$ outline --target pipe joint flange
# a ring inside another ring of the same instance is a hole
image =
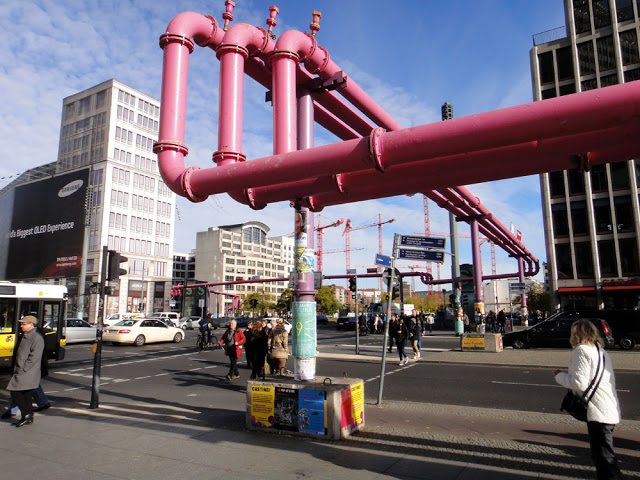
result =
[[[341,174],[334,174],[333,177],[337,189],[339,193],[344,194],[345,192],[343,181],[343,175]]]
[[[190,178],[194,171],[200,170],[200,167],[189,167],[182,173],[181,180],[181,185],[186,197],[191,201],[195,203],[204,202],[207,198],[207,196],[201,197],[195,194],[192,189],[190,183]]]
[[[153,150],[154,153],[157,154],[165,150],[172,150],[180,153],[184,156],[187,156],[189,151],[187,146],[180,142],[174,141],[158,141],[154,143]]]
[[[268,60],[269,64],[273,64],[273,59],[276,58],[283,57],[292,59],[298,63],[300,62],[300,56],[295,52],[287,50],[275,50],[269,54]]]
[[[250,52],[250,56],[254,57],[258,57],[264,52],[268,45],[270,38],[269,32],[261,26],[254,27],[261,32],[263,36],[263,41],[262,45],[257,47]]]
[[[247,200],[248,207],[249,206],[254,210],[261,210],[265,208],[267,204],[260,204],[256,202],[254,189],[248,188],[250,189],[245,189],[243,192]]]
[[[211,31],[205,40],[199,41],[194,37],[194,40],[197,45],[201,47],[209,47],[210,43],[215,36],[218,26],[215,18],[209,15],[207,15],[204,17],[211,21],[211,25],[212,27]]]
[[[372,163],[379,172],[384,173],[385,171],[384,165],[382,163],[382,135],[386,130],[381,127],[377,127],[372,130],[370,134],[369,141],[369,150],[370,158]]]
[[[246,161],[246,155],[242,153],[238,152],[226,151],[217,151],[213,153],[212,158],[213,162],[218,166],[221,166],[229,164],[233,164],[238,162],[242,162]]]
[[[311,34],[308,32],[303,33],[309,38],[310,42],[310,46],[308,52],[302,54],[300,58],[300,62],[303,62],[312,57],[315,52],[317,48],[317,41],[315,37]]]
[[[179,43],[187,46],[189,50],[189,54],[193,53],[194,49],[194,44],[192,40],[183,35],[174,34],[166,33],[160,36],[159,43],[160,47],[164,50],[167,45],[173,43]]]
[[[237,44],[221,44],[216,51],[216,57],[220,60],[221,56],[228,53],[238,53],[244,57],[245,61],[249,56],[249,52],[247,48]]]
[[[304,197],[301,202],[301,206],[307,208],[311,211],[315,213],[321,212],[322,211],[324,207],[316,205],[314,198],[315,197]]]
[[[330,56],[328,51],[323,47],[321,46],[317,46],[316,49],[321,51],[324,52],[324,58],[321,64],[317,65],[319,67],[312,71],[308,69],[309,73],[313,75],[319,74],[321,72],[325,70],[330,60]]]

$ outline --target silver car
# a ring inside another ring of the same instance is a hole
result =
[[[72,318],[70,317],[66,319],[65,335],[67,344],[89,342],[94,342],[97,335],[97,327],[91,325],[84,320],[77,318]]]

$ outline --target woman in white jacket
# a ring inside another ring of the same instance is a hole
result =
[[[574,391],[576,395],[581,396],[588,387],[595,375],[600,356],[600,372],[604,368],[602,378],[587,407],[587,424],[592,458],[596,467],[598,479],[617,479],[622,478],[616,457],[613,450],[613,439],[612,434],[615,426],[620,420],[620,409],[616,391],[614,374],[610,356],[605,350],[599,334],[596,328],[589,320],[581,319],[572,324],[570,342],[573,348],[569,364],[568,373],[557,370],[553,371],[557,383]]]

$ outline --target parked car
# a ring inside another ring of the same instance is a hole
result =
[[[172,326],[177,327],[179,326],[179,321],[180,317],[178,312],[158,312],[151,314],[149,318],[154,318],[159,319],[164,321],[167,320],[171,323]]]
[[[115,324],[122,320],[134,318],[142,318],[142,314],[126,313],[121,314],[113,314],[106,318],[102,323],[106,326],[116,325]]]
[[[579,311],[567,311],[558,313],[549,318],[555,319],[564,318],[581,318],[592,317],[603,318],[610,325],[615,343],[625,350],[633,349],[636,345],[640,344],[640,311],[634,310],[581,310]]]
[[[506,347],[510,346],[516,349],[535,347],[562,348],[570,348],[570,333],[571,325],[575,322],[576,318],[566,318],[551,318],[527,329],[508,333],[503,336],[503,345]],[[614,347],[615,343],[610,326],[604,319],[596,318],[588,318],[597,328],[602,338],[606,348]]]
[[[97,327],[91,325],[84,320],[73,317],[67,317],[66,319],[65,332],[66,344],[89,342],[94,342],[97,336]]]
[[[131,319],[123,320],[112,326],[106,328],[103,334],[103,341],[107,341],[115,343],[130,343],[140,347],[146,343],[170,341],[177,343],[181,342],[184,337],[184,332],[179,328],[169,326],[158,319],[143,318],[141,319]]]
[[[316,317],[317,324],[328,325],[328,319],[327,315],[323,314],[317,314]]]
[[[188,316],[180,319],[179,322],[179,328],[186,330],[198,329],[200,326],[200,322],[203,318],[199,316]],[[214,323],[213,328],[217,328]]]

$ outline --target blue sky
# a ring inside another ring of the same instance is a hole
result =
[[[313,9],[323,11],[317,41],[329,51],[332,59],[404,127],[441,121],[440,107],[446,100],[453,105],[456,118],[532,101],[529,51],[532,46],[532,35],[564,25],[563,0],[392,1],[380,0],[288,0],[284,1],[236,0],[235,21],[264,27],[269,5],[276,4],[280,10],[276,35],[290,29],[308,30]],[[0,1],[0,27],[4,33],[0,71],[0,136],[6,153],[0,161],[0,188],[10,182],[12,177],[29,168],[56,160],[62,98],[113,77],[158,99],[161,93],[162,53],[157,40],[173,17],[182,11],[192,11],[212,16],[221,23],[225,0],[158,2],[145,0],[102,2],[87,0],[44,1],[8,0]],[[218,61],[212,51],[197,47],[190,60],[186,141],[190,151],[186,164],[209,168],[217,143]],[[293,232],[293,214],[287,202],[273,205],[256,212],[224,195],[217,195],[198,205],[179,198],[176,226],[175,251],[186,252],[195,247],[195,233],[214,226],[258,219],[271,227],[271,236]],[[512,221],[523,234],[523,243],[543,262],[545,257],[538,176],[474,185],[469,178],[469,188],[507,227]],[[354,226],[364,225],[395,217],[397,222],[384,226],[384,253],[390,254],[394,233],[412,234],[425,229],[422,195],[415,195],[330,207],[321,212],[323,225],[341,217],[351,219]],[[249,159],[271,154],[271,108],[264,100],[264,88],[246,79],[243,150]],[[372,264],[377,248],[377,227],[351,233],[352,249],[350,265],[360,271]],[[324,256],[325,274],[343,274],[346,266],[343,252]],[[448,215],[431,203],[431,232],[448,232]],[[325,230],[324,249],[344,249],[343,228]],[[498,250],[498,273],[516,271],[515,261]],[[338,139],[316,126],[316,144],[334,143]],[[469,239],[460,239],[462,262],[471,262]],[[489,249],[483,246],[484,272],[491,270]],[[446,263],[440,268],[444,279],[451,267]],[[468,234],[466,224],[460,224],[458,232]]]

